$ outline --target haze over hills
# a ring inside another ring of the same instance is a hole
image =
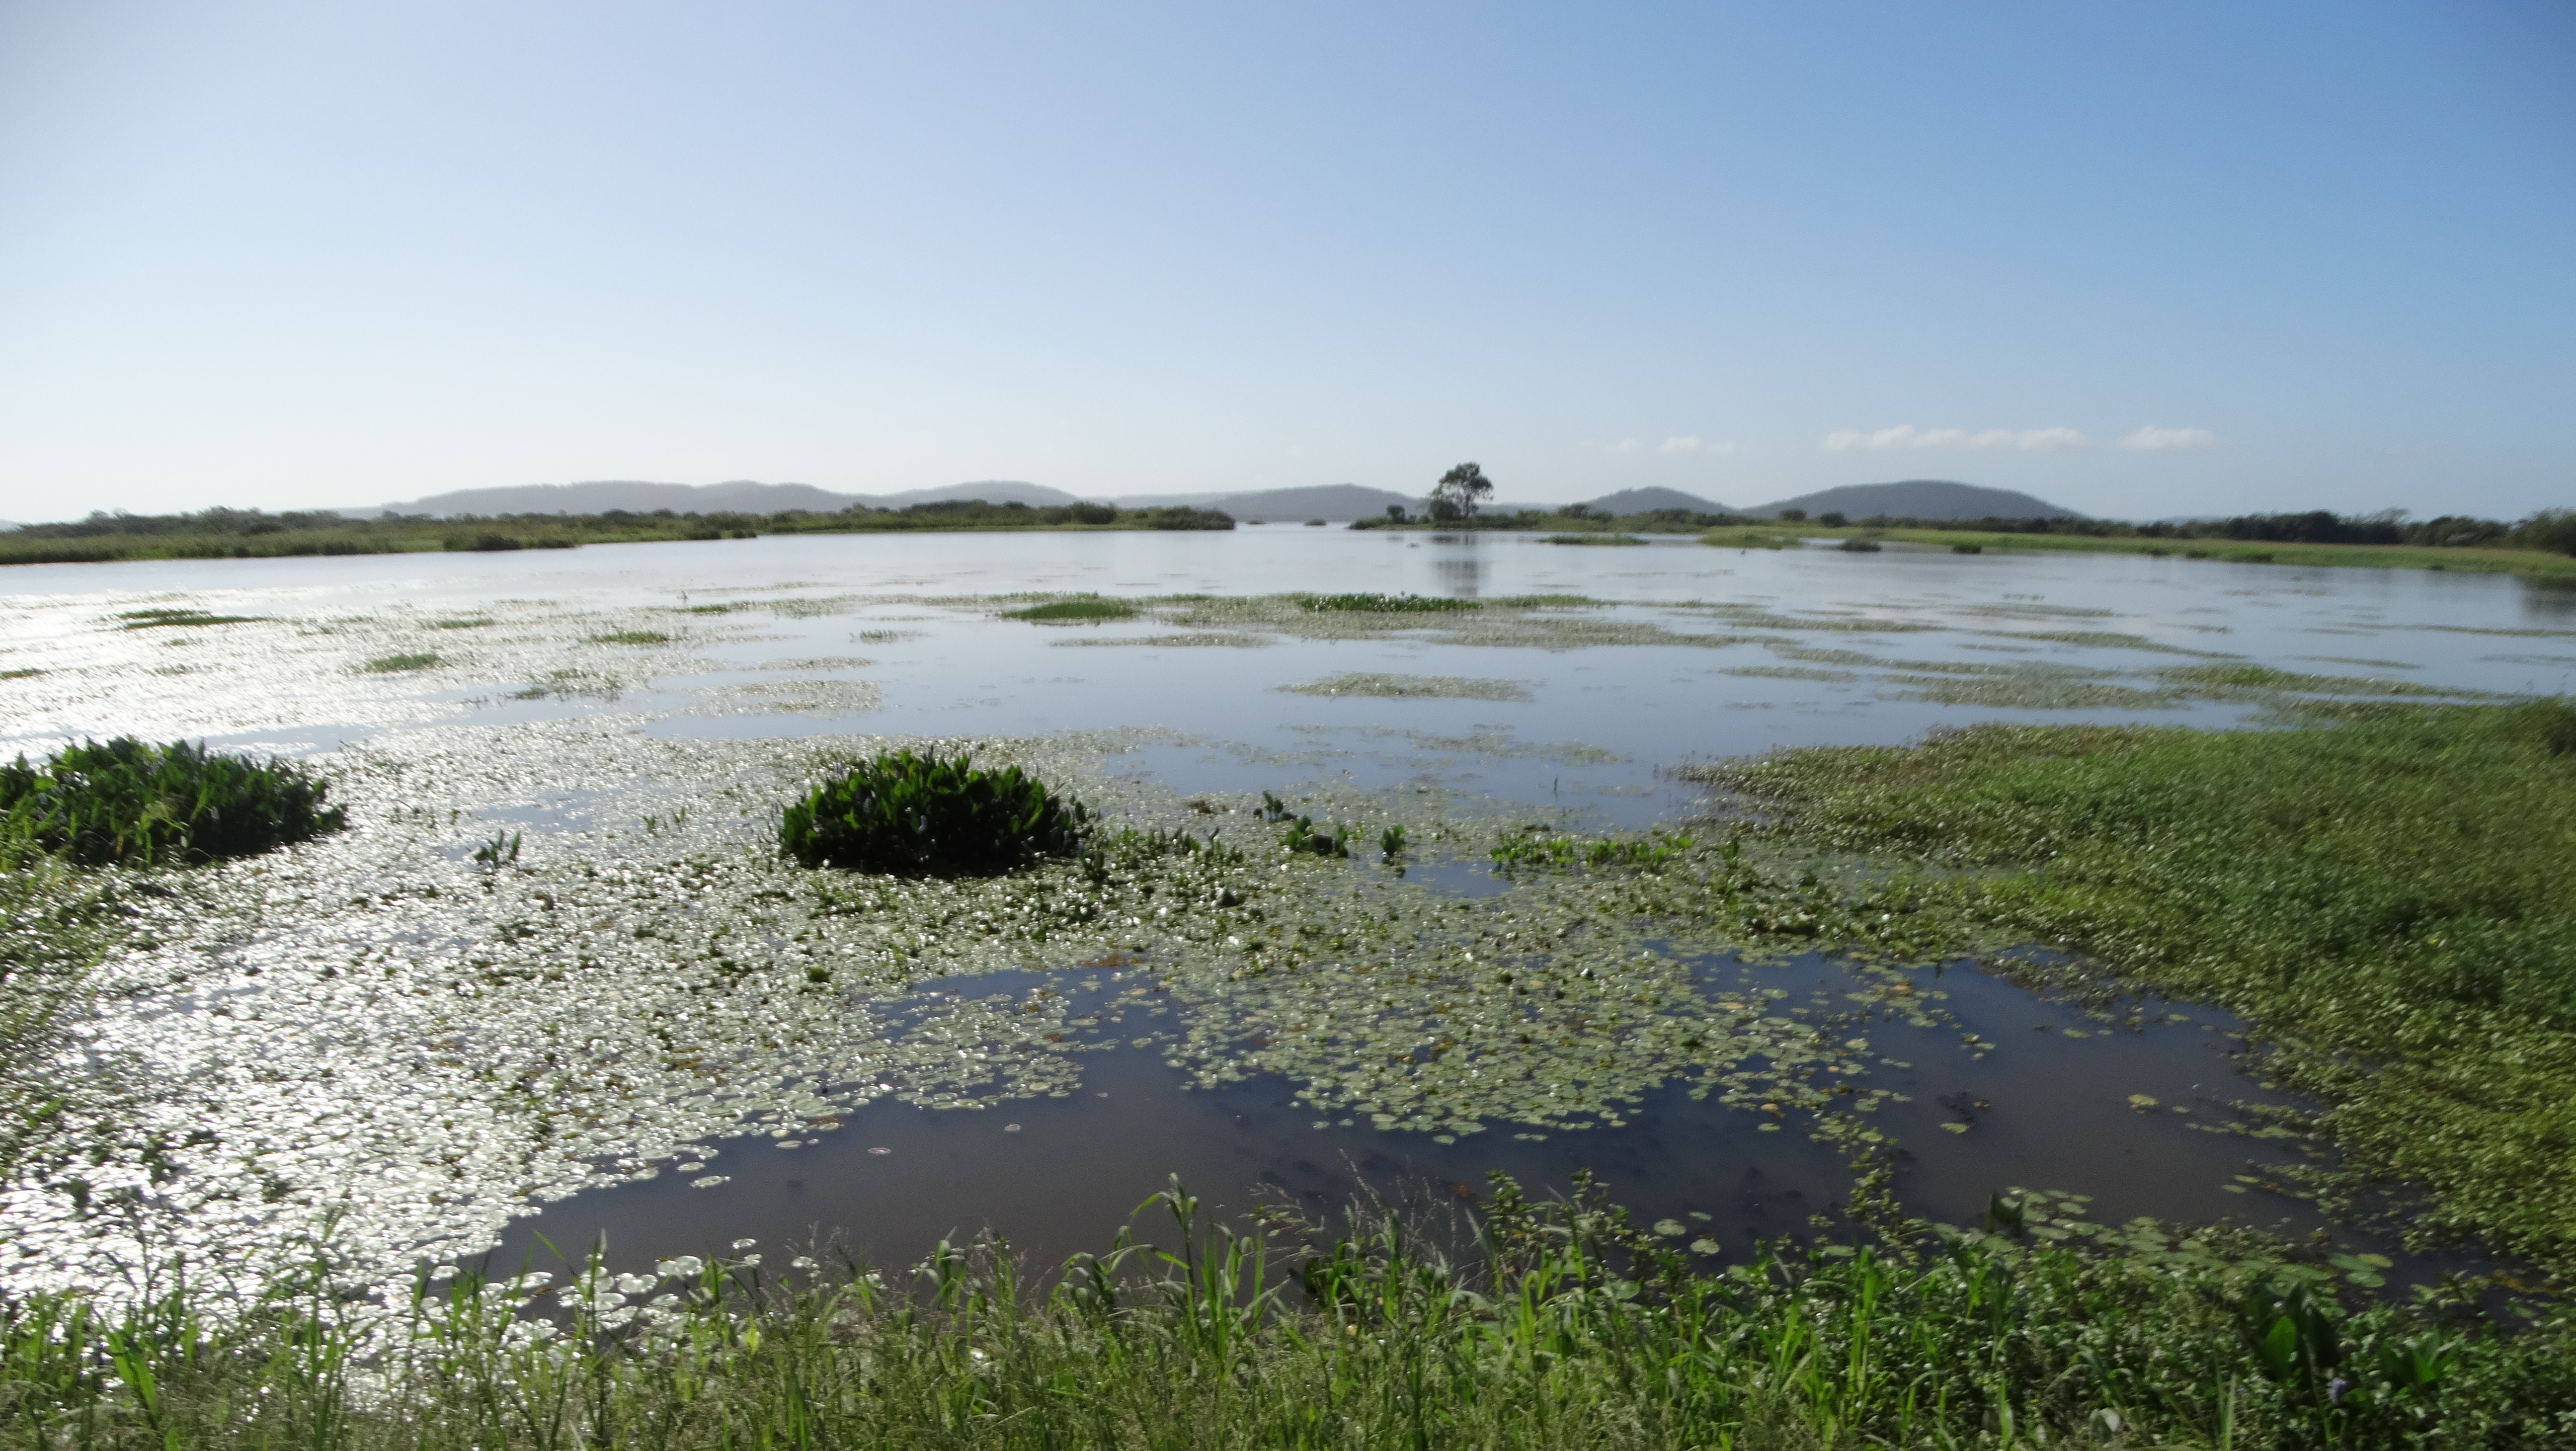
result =
[[[1335,523],[1382,516],[1390,506],[1402,506],[1410,512],[1420,512],[1426,497],[1350,484],[1340,484],[1237,493],[1169,496],[1122,496],[1115,501],[1125,507],[1147,507],[1184,504],[1223,510],[1240,521],[1256,519],[1273,522],[1301,522],[1319,517]]]
[[[372,517],[382,512],[434,516],[672,510],[676,513],[809,511],[835,512],[857,504],[880,509],[966,498],[1043,507],[1079,502],[1081,497],[1052,487],[1020,481],[985,480],[875,495],[843,493],[796,483],[772,484],[746,480],[704,485],[627,481],[597,481],[456,490],[408,502],[337,511],[348,517]],[[1629,515],[1664,510],[1773,517],[1784,509],[1804,509],[1810,517],[1837,511],[1856,519],[1880,515],[1936,520],[2085,516],[2025,493],[1935,479],[1836,487],[1744,510],[1663,486],[1627,489],[1587,501],[1595,513]],[[1182,506],[1220,509],[1241,520],[1299,521],[1316,518],[1339,522],[1382,516],[1391,504],[1419,512],[1426,497],[1349,483],[1273,490],[1115,496],[1104,501],[1131,508]]]
[[[371,517],[384,512],[434,516],[555,513],[588,514],[616,509],[639,513],[665,509],[678,513],[729,511],[771,513],[792,510],[835,512],[857,503],[880,508],[976,497],[994,503],[1020,502],[1036,506],[1078,503],[1076,496],[1049,487],[1014,481],[979,481],[876,496],[836,492],[804,484],[739,481],[702,485],[628,481],[592,481],[457,490],[402,503],[336,511],[347,517]]]
[[[1650,487],[1626,489],[1588,501],[1585,506],[1595,513],[1622,515],[1646,513],[1664,510],[1679,510],[1693,513],[1730,514],[1739,512],[1728,506],[1670,488]]]
[[[1826,512],[1839,512],[1854,519],[1878,516],[1953,521],[1993,518],[2087,517],[2022,492],[1969,485],[1952,481],[1913,480],[1881,484],[1841,486],[1762,505],[1746,512],[1757,517],[1774,517],[1784,509],[1803,509],[1811,519]]]
[[[984,480],[877,495],[834,492],[803,484],[741,481],[705,485],[620,481],[494,487],[453,491],[406,502],[336,511],[348,517],[373,517],[383,512],[434,516],[561,513],[588,514],[616,509],[642,513],[665,509],[678,513],[729,511],[768,513],[792,510],[835,512],[857,504],[880,509],[967,498],[1044,507],[1082,502],[1081,497],[1056,488],[1020,481]],[[1390,504],[1418,510],[1423,497],[1348,484],[1260,491],[1121,496],[1104,501],[1132,508],[1179,506],[1219,508],[1239,518],[1325,518],[1339,522],[1382,515]]]

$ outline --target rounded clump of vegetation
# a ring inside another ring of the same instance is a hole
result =
[[[189,863],[251,855],[345,827],[344,809],[325,806],[328,784],[291,763],[214,753],[182,741],[160,747],[128,736],[65,748],[39,768],[22,756],[0,768],[0,863],[14,869],[37,855],[53,854],[83,865]]]
[[[806,866],[907,875],[989,874],[1007,871],[1042,857],[1077,855],[1088,830],[1089,810],[1012,766],[992,771],[972,766],[966,756],[946,758],[903,750],[862,762],[786,808],[781,826],[781,850]]]

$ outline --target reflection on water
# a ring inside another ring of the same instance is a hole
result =
[[[1451,597],[1472,599],[1480,596],[1488,566],[1480,547],[1480,535],[1470,533],[1451,536],[1433,536],[1433,543],[1442,551],[1433,559],[1433,570],[1443,592]]]
[[[2523,576],[2521,606],[2526,616],[2560,626],[2576,620],[2576,578]]]

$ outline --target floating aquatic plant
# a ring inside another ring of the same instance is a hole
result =
[[[215,753],[182,741],[160,747],[129,737],[66,748],[37,768],[23,756],[0,769],[0,859],[14,867],[35,854],[55,853],[82,864],[190,862],[249,855],[344,827],[343,810],[323,805],[328,785],[294,764]]]
[[[917,875],[976,874],[1006,871],[1040,857],[1076,855],[1084,844],[1089,813],[1080,803],[1061,799],[1015,766],[990,771],[972,766],[967,758],[917,754],[908,748],[863,762],[786,809],[779,834],[783,851],[806,866]]]
[[[1347,826],[1335,828],[1328,832],[1317,829],[1310,817],[1298,816],[1291,821],[1282,836],[1281,845],[1291,853],[1336,858],[1347,858],[1351,832]]]
[[[1137,612],[1136,607],[1127,601],[1090,595],[1084,595],[1007,612],[1006,618],[1037,622],[1096,621],[1131,619]]]
[[[1526,835],[1491,850],[1490,857],[1500,868],[1604,868],[1619,866],[1646,869],[1658,868],[1695,845],[1687,834],[1656,832],[1644,838],[1627,840],[1600,839],[1586,843],[1560,836]]]
[[[1532,700],[1531,692],[1519,682],[1468,677],[1422,676],[1363,672],[1342,674],[1311,682],[1277,687],[1283,692],[1327,697],[1412,698],[1441,698],[1520,702]]]
[[[1480,601],[1447,597],[1429,597],[1412,594],[1344,593],[1328,595],[1303,594],[1292,596],[1301,609],[1311,612],[1377,613],[1432,613],[1476,610],[1481,607]]]
[[[124,622],[120,628],[131,630],[168,627],[210,626],[237,623],[258,622],[263,617],[219,614],[191,608],[156,607],[118,613],[116,618]]]

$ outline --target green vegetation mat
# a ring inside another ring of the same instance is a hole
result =
[[[2511,706],[2310,706],[2325,722],[2280,732],[1988,726],[1938,736],[1917,749],[1821,748],[1696,773],[1780,808],[1772,830],[1806,842],[1972,868],[1964,874],[1912,884],[1918,906],[2070,949],[2120,983],[2220,1003],[2251,1021],[2267,1044],[2266,1073],[2332,1104],[2324,1119],[2343,1164],[2320,1182],[2330,1202],[2376,1182],[2421,1186],[2431,1204],[2410,1230],[2420,1240],[2474,1234],[2562,1279],[2576,1272],[2576,706],[2550,700]]]

